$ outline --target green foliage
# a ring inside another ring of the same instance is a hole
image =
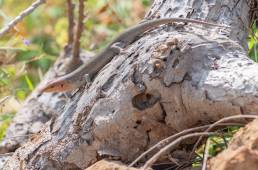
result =
[[[208,147],[208,151],[209,157],[213,157],[215,156],[223,150],[227,148],[228,143],[232,138],[235,133],[239,130],[240,126],[230,126],[220,131],[221,135],[222,136],[212,135],[206,140],[210,140],[209,146]],[[205,150],[205,144],[201,145],[196,151],[196,156],[193,162],[193,167],[200,167],[203,159],[203,157]]]
[[[251,29],[251,34],[250,34],[248,43],[249,49],[249,54],[250,58],[254,60],[256,62],[258,62],[258,45],[256,41],[258,41],[256,38],[257,36],[258,38],[258,28],[257,30],[256,25],[255,23]]]
[[[1,121],[0,126],[0,141],[2,140],[5,135],[6,130],[8,127],[10,122],[14,116],[16,114],[12,113],[10,113],[6,114],[0,115],[0,123]]]

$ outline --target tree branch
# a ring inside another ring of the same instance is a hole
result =
[[[67,0],[67,8],[68,24],[68,45],[72,45],[73,44],[74,32],[74,3],[73,5],[72,0]]]
[[[73,60],[71,60],[75,62],[77,59],[78,61],[80,46],[80,40],[83,29],[83,21],[85,16],[84,15],[84,0],[79,0],[79,15],[78,19],[77,24],[76,34],[74,38],[73,51]]]
[[[29,7],[23,11],[8,24],[1,29],[0,32],[0,37],[1,37],[9,31],[20,21],[26,16],[33,12],[37,7],[44,3],[45,3],[46,0],[38,0],[36,1]]]

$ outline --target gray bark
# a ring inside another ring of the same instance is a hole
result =
[[[70,57],[69,59],[70,54],[68,49],[68,51],[62,53],[54,65],[53,68],[48,71],[41,82],[31,95],[27,98],[23,105],[22,109],[17,112],[15,116],[7,130],[4,138],[0,144],[0,154],[3,154],[13,152],[22,145],[26,142],[29,137],[36,133],[38,133],[45,123],[51,119],[51,118],[56,117],[64,110],[64,106],[71,100],[66,96],[73,95],[69,93],[66,94],[62,93],[49,93],[39,94],[38,89],[43,86],[48,82],[58,76],[65,74],[70,67]],[[81,60],[84,62],[94,55],[88,52],[83,52],[81,55]],[[6,160],[6,157],[0,157],[0,161]],[[0,163],[0,167],[4,167],[1,165]]]
[[[166,26],[162,26],[145,34],[135,42],[126,48],[126,53],[117,56],[104,68],[98,74],[90,86],[80,89],[65,106],[61,114],[46,123],[39,133],[18,149],[5,165],[4,169],[83,169],[103,158],[118,159],[126,163],[130,162],[145,150],[162,139],[174,133],[190,127],[215,121],[225,116],[241,114],[257,114],[258,93],[257,89],[258,79],[256,72],[258,65],[247,57],[247,44],[246,40],[248,35],[249,14],[251,1],[240,0],[236,2],[220,0],[207,1],[193,0],[156,0],[144,19],[150,19],[172,17],[194,18],[232,26],[230,29],[205,26],[194,24],[173,24]]]

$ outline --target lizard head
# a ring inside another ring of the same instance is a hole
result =
[[[74,89],[75,89],[74,85],[70,82],[66,80],[53,80],[55,81],[51,81],[45,86],[39,90],[40,93],[45,92],[59,92],[70,91]]]

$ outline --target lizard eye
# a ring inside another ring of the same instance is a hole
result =
[[[65,85],[63,84],[59,85],[62,87]]]

